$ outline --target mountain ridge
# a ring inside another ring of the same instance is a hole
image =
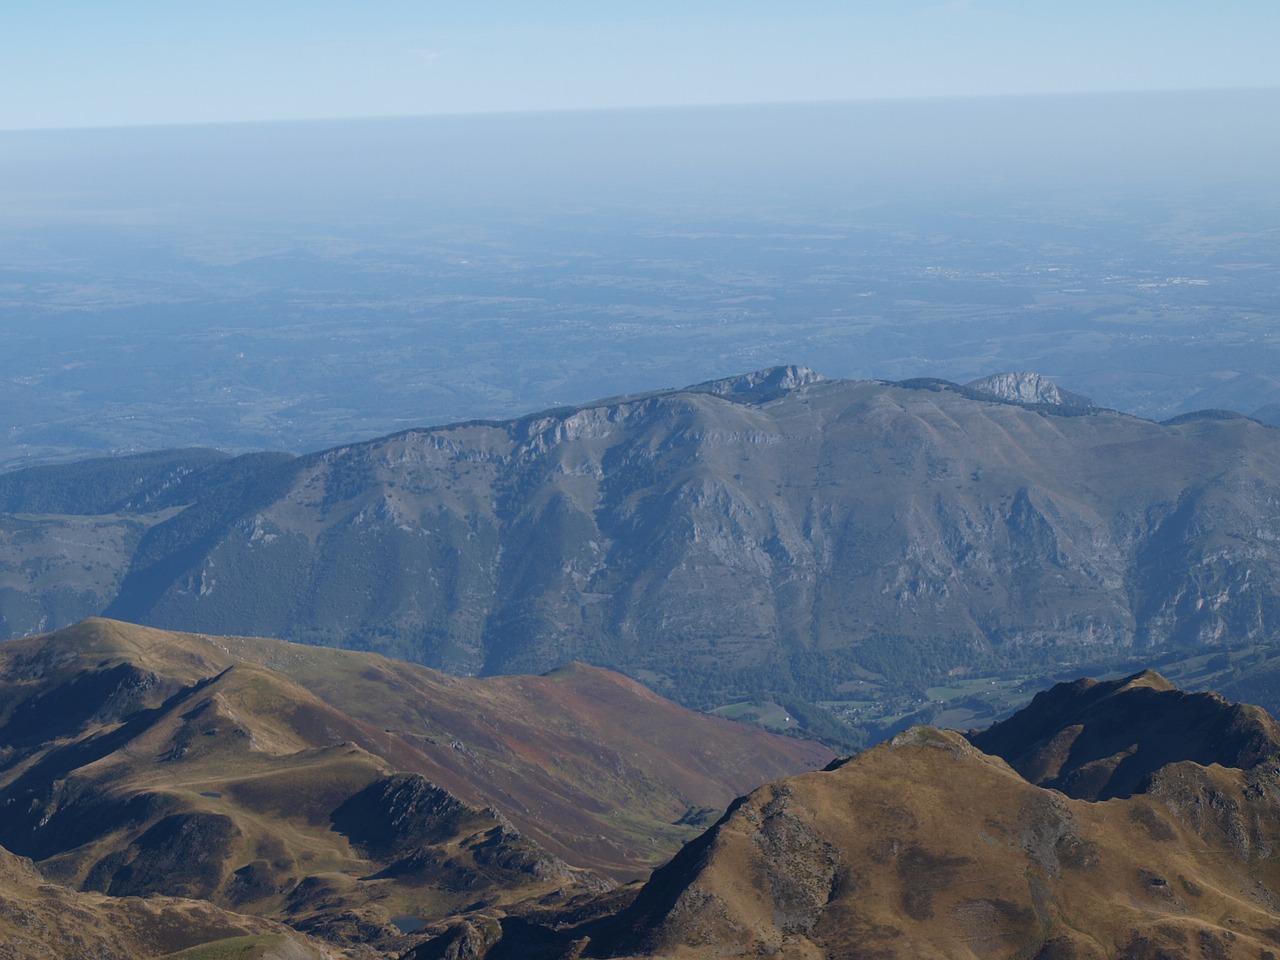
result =
[[[1083,681],[1058,686],[1039,694],[1010,721],[997,722],[985,730],[970,735],[969,740],[986,753],[1001,757],[1031,783],[1054,788],[1074,798],[1096,800],[1130,796],[1143,790],[1150,777],[1176,759],[1250,769],[1280,751],[1280,726],[1260,708],[1231,704],[1217,693],[1184,693],[1151,670],[1110,681]]]
[[[1280,941],[1280,875],[1271,852],[1280,837],[1280,726],[1263,713],[1210,695],[1186,694],[1205,707],[1187,728],[1182,693],[1151,671],[1113,681],[1061,684],[1000,725],[1029,741],[1071,729],[1072,708],[1095,708],[1083,721],[1085,741],[1121,729],[1129,716],[1146,712],[1151,728],[1163,728],[1173,746],[1139,790],[1108,799],[1073,796],[1032,782],[997,756],[978,748],[979,737],[919,726],[824,769],[769,783],[736,801],[716,824],[654,874],[632,901],[587,921],[543,928],[541,941],[510,924],[521,943],[543,943],[527,957],[749,957],[963,958],[1024,957],[1036,960],[1187,960],[1206,957],[1274,960]],[[1242,709],[1263,726],[1269,749],[1247,756],[1227,749],[1194,757],[1203,727]],[[505,957],[503,936],[473,937],[474,957]],[[459,942],[467,921],[461,920],[437,940]],[[1177,750],[1177,731],[1193,734],[1184,751]],[[414,959],[435,955],[428,943]]]
[[[104,927],[74,941],[110,958],[146,954],[138,940],[163,921],[173,944],[260,943],[278,960],[327,957],[473,960],[738,956],[906,958],[1022,956],[1041,960],[1274,959],[1280,938],[1280,725],[1263,710],[1212,694],[1183,692],[1154,670],[1058,684],[985,732],[911,727],[871,749],[827,762],[830,752],[680,710],[631,680],[579,662],[538,677],[457,678],[367,653],[306,647],[275,640],[176,633],[95,619],[58,633],[0,645],[0,841],[28,845],[43,869],[0,848],[0,905],[44,897],[22,930],[50,956],[71,941],[66,916],[103,916]],[[768,781],[740,794],[704,832],[715,811],[696,807],[697,778]],[[661,861],[641,853],[661,817],[689,841],[641,884],[620,884]],[[742,767],[771,753],[808,771],[763,777]],[[583,833],[583,817],[612,835],[613,873]],[[0,934],[17,929],[0,910]]]
[[[612,667],[698,708],[769,702],[815,725],[857,722],[862,687],[909,698],[951,673],[1060,669],[1144,651],[1269,642],[1280,619],[1280,527],[1268,503],[1280,494],[1280,433],[1245,419],[1200,419],[1166,426],[1093,407],[1014,402],[943,381],[828,381],[800,368],[778,368],[679,390],[659,391],[500,421],[476,421],[414,430],[292,459],[233,460],[150,485],[163,491],[108,516],[0,515],[0,625],[14,634],[91,614],[217,633],[273,633],[308,642],[372,649],[464,674],[542,672],[572,658]]]

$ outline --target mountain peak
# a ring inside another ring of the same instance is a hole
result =
[[[800,387],[828,380],[821,374],[803,365],[789,364],[771,367],[748,373],[704,382],[688,388],[692,392],[708,393],[733,399],[756,401],[768,400]]]
[[[1143,687],[1160,691],[1166,691],[1178,689],[1172,683],[1155,670],[1147,669],[1136,674],[1123,678],[1121,682],[1120,690],[1134,689]]]
[[[1094,406],[1093,401],[1079,395],[1060,389],[1053,381],[1038,373],[1027,371],[998,373],[972,381],[966,385],[969,389],[1010,402],[1059,406]]]
[[[1248,770],[1280,750],[1280,725],[1263,711],[1234,704],[1215,694],[1183,692],[1153,670],[1148,670],[1115,680],[1063,683],[1037,695],[1027,707],[987,730],[969,735],[972,743],[982,751],[1001,757],[1032,783],[1053,788],[1075,798],[1095,800],[1145,793],[1151,775],[1166,765],[1184,760]]]

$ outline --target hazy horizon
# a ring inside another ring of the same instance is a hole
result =
[[[1158,418],[1196,406],[1230,406],[1247,414],[1280,398],[1270,321],[1280,232],[1280,129],[1264,120],[1280,113],[1280,90],[985,98],[0,133],[0,390],[5,400],[0,466],[84,453],[189,445],[310,450],[417,424],[506,416],[633,391],[679,386],[779,363],[804,363],[831,377],[975,377],[1007,369],[1035,369],[1105,404]]]
[[[498,0],[481,5],[382,0],[360,6],[281,0],[267,7],[236,0],[209,7],[122,0],[109,6],[75,0],[65,5],[29,4],[7,11],[0,58],[0,130],[112,127],[154,124],[384,117],[620,108],[1118,91],[1255,89],[1280,86],[1280,64],[1273,55],[1280,8],[1260,0],[1212,6],[1178,0],[1135,0],[1121,5],[1088,0],[1068,7],[1003,0],[907,0],[860,4],[820,0],[785,7],[759,0],[704,0],[697,4],[655,0],[642,8],[580,0],[534,5]]]

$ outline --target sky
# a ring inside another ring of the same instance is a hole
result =
[[[1280,87],[1280,4],[1272,0],[1058,0],[682,0],[619,3],[614,0],[364,0],[224,0],[218,3],[185,0],[44,0],[38,3],[7,3],[0,15],[0,130],[10,130],[758,103],[1085,92]]]

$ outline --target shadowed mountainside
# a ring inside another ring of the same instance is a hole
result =
[[[1143,790],[1152,775],[1172,762],[1187,760],[1206,766],[1214,763],[1247,770],[1280,750],[1280,726],[1260,707],[1230,703],[1218,694],[1181,692],[1151,670],[1141,674],[1106,682],[1084,679],[1037,694],[1030,704],[1011,719],[969,736],[972,743],[986,753],[1001,757],[1030,782],[1061,791],[1071,797],[1094,800],[1129,796]]]
[[[575,664],[547,676],[462,680],[371,654],[303,647],[279,641],[178,634],[96,619],[54,634],[0,644],[0,845],[37,861],[48,878],[69,887],[127,897],[163,893],[277,919],[338,942],[378,941],[396,935],[389,921],[400,914],[428,920],[481,904],[492,907],[541,896],[564,897],[643,876],[745,789],[786,773],[819,766],[832,756],[825,748],[684,710],[614,673]]]

